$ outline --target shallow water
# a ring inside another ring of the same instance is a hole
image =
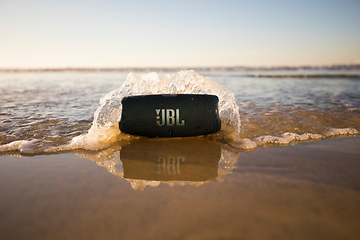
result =
[[[255,73],[239,72],[206,72],[199,74],[206,76],[234,93],[240,112],[241,123],[240,134],[241,140],[235,143],[229,140],[227,129],[223,128],[221,132],[208,136],[209,139],[242,149],[253,149],[258,146],[269,145],[285,145],[299,141],[307,141],[323,139],[337,135],[357,135],[360,128],[360,80],[352,78],[261,78],[248,77]],[[86,134],[92,125],[94,113],[99,106],[99,100],[112,91],[120,87],[127,77],[127,73],[85,73],[62,72],[58,73],[0,73],[0,152],[4,153],[41,154],[48,152],[54,153],[58,151],[69,150],[76,148],[87,148],[80,144],[73,148],[59,148],[59,146],[66,146],[73,138],[82,134]],[[272,72],[266,71],[267,75],[289,75],[304,74],[300,72]],[[330,71],[326,72],[322,71],[321,74],[339,74]],[[167,73],[159,73],[161,80]],[[97,149],[110,147],[105,144]],[[353,70],[342,74],[353,74]]]
[[[110,144],[102,143],[99,150],[89,150],[83,141],[93,125],[94,114],[100,105],[99,100],[123,84],[128,74],[118,73],[32,73],[0,74],[0,193],[5,197],[0,198],[0,239],[105,239],[159,239],[159,235],[166,239],[261,239],[265,238],[288,239],[359,239],[359,174],[360,80],[341,78],[254,78],[243,72],[201,73],[234,93],[241,118],[240,138],[237,142],[232,139],[231,127],[226,126],[219,132],[206,136],[166,139],[138,137],[121,134]],[[160,73],[158,78],[163,79],[166,73]]]

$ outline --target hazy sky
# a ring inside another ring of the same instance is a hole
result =
[[[232,66],[237,65],[254,66],[301,65],[317,65],[347,63],[360,63],[360,1],[303,0],[299,1],[228,1],[224,0],[214,1],[153,1],[61,0],[56,1],[46,0],[0,0],[0,68],[15,67],[25,68],[48,67],[116,67],[147,66],[151,67],[166,66]]]

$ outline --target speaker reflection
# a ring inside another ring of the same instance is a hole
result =
[[[222,176],[231,173],[233,169],[237,167],[237,163],[239,158],[239,152],[233,152],[230,148],[223,144],[208,139],[204,137],[192,137],[190,138],[143,138],[134,140],[119,144],[102,151],[89,153],[89,152],[76,154],[81,157],[87,158],[97,163],[98,166],[104,167],[112,174],[120,177],[130,182],[132,188],[142,190],[147,186],[156,187],[163,183],[172,186],[183,186],[188,185],[198,187],[204,184],[217,179]]]

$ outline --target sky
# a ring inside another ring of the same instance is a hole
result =
[[[72,0],[0,0],[0,68],[47,68],[84,67],[190,67],[213,66],[285,66],[344,64],[360,64],[360,1],[305,0],[297,1],[229,1],[225,0],[213,1],[186,1],[168,1]]]

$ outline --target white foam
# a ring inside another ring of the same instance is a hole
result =
[[[324,139],[326,135],[319,134],[315,134],[309,133],[299,134],[287,132],[288,133],[285,133],[280,136],[275,136],[267,135],[258,137],[252,140],[246,138],[234,143],[235,142],[233,142],[229,144],[233,147],[238,148],[246,150],[251,150],[256,148],[259,146],[270,144],[283,145],[287,145],[294,141],[300,141],[317,140]]]
[[[285,133],[280,136],[275,136],[267,135],[258,137],[253,140],[247,139],[242,139],[237,143],[231,143],[230,145],[237,148],[248,150],[254,149],[259,146],[270,144],[281,145],[289,145],[292,141],[297,141],[302,142],[300,141],[319,140],[338,135],[355,135],[360,133],[356,129],[352,128],[331,128],[322,134],[305,133],[303,134],[290,133],[290,132]]]
[[[359,134],[359,133],[356,129],[352,128],[330,128],[323,134],[327,137],[329,137],[339,135],[352,135]]]
[[[36,153],[36,144],[42,141],[39,139],[34,139],[29,141],[27,140],[20,140],[14,141],[10,143],[2,145],[0,145],[0,152],[17,151],[21,152],[19,153],[31,154]]]
[[[305,133],[300,135],[295,133],[290,133],[288,132],[283,134],[279,137],[273,136],[266,135],[268,136],[263,136],[255,138],[255,142],[259,145],[263,145],[271,143],[271,144],[286,145],[293,141],[298,141],[315,140],[319,139],[324,138],[324,136],[320,134]]]

